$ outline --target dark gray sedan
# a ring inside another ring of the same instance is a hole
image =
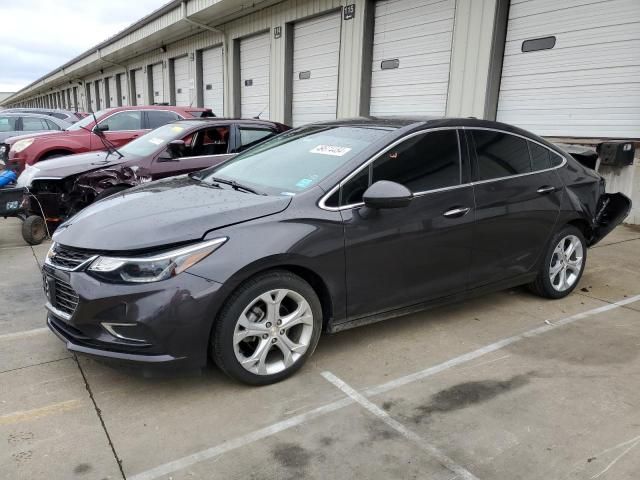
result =
[[[59,227],[44,267],[48,325],[72,350],[116,361],[152,365],[167,364],[203,367],[210,356],[221,369],[240,381],[256,385],[280,381],[299,369],[314,350],[322,331],[333,332],[524,283],[539,295],[556,300],[574,291],[586,266],[587,250],[611,231],[629,213],[630,201],[623,194],[605,194],[604,180],[556,146],[529,132],[501,123],[471,119],[412,119],[359,119],[310,125],[286,132],[215,167],[191,175],[149,183],[91,205]]]

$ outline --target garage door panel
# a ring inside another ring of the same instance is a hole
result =
[[[455,6],[454,0],[427,3],[416,0],[393,1],[387,0],[379,0],[375,5],[375,20],[371,88],[370,115],[431,114],[444,115],[446,108]],[[382,70],[382,62],[386,59],[398,59],[398,68]]]
[[[575,72],[555,72],[540,74],[534,69],[528,70],[522,69],[527,74],[514,71],[507,76],[503,76],[501,83],[501,91],[506,91],[516,89],[530,89],[560,87],[565,87],[591,85],[612,84],[612,77],[614,77],[616,83],[628,84],[637,81],[640,70],[640,66],[616,67],[611,68],[606,71],[600,69],[582,70],[578,76]],[[527,82],[523,82],[523,77],[527,77]]]
[[[583,32],[567,32],[560,37],[560,42],[557,40],[553,50],[558,50],[589,45],[597,45],[608,44],[618,42],[625,42],[631,40],[640,40],[640,29],[635,28],[634,24],[628,25],[619,25],[599,27],[592,32],[587,39]],[[505,47],[505,56],[516,55],[520,54],[523,40],[519,39],[506,42]],[[537,36],[543,36],[542,32],[538,32]],[[540,52],[531,52],[535,54]]]
[[[434,37],[440,34],[447,34],[451,32],[452,28],[453,17],[449,19],[424,25],[407,25],[404,29],[400,29],[384,32],[375,31],[373,39],[374,45],[385,44],[390,44],[393,42],[401,42],[413,44],[418,40],[423,43],[423,39],[428,39],[428,43],[438,40],[429,37]],[[408,23],[412,19],[407,19]]]
[[[401,2],[393,2],[376,9],[376,13],[381,20],[379,32],[387,32],[403,29],[407,18],[414,18],[418,19],[415,25],[420,25],[429,29],[432,23],[453,18],[454,15],[449,1],[444,0],[436,2],[411,2],[407,3]]]
[[[204,106],[211,109],[216,115],[220,116],[224,115],[224,103],[223,55],[221,47],[215,47],[202,51],[203,84],[202,86]]]
[[[164,100],[164,87],[163,70],[162,65],[163,64],[159,63],[152,66],[152,86],[153,90],[152,93],[153,103],[162,103]]]
[[[544,0],[531,0],[525,3],[513,3],[509,17],[497,116],[498,120],[516,124],[544,135],[567,136],[591,136],[639,137],[638,118],[640,114],[640,24],[640,2],[633,0],[605,0],[597,2],[565,2],[561,4]],[[551,49],[525,53],[521,51],[523,39],[544,37],[550,35],[556,36],[556,45]]]
[[[640,48],[640,40],[623,43],[619,43],[615,55],[610,55],[615,45],[596,45],[588,47],[577,47],[567,51],[550,51],[546,55],[542,52],[532,52],[534,55],[527,55],[529,61],[521,56],[513,56],[505,58],[503,69],[506,77],[515,71],[519,74],[539,74],[569,71],[576,72],[576,76],[580,75],[581,71],[588,70],[604,70],[617,67],[621,64],[640,63],[638,59]],[[610,75],[605,70],[605,74]]]
[[[191,103],[191,94],[189,82],[189,64],[188,57],[184,56],[183,57],[175,58],[173,62],[173,68],[175,95],[175,103],[179,106],[189,106]]]
[[[256,36],[240,39],[240,109],[242,118],[251,118],[260,114],[260,118],[269,119],[270,85],[270,33],[265,33]]]
[[[312,122],[335,119],[337,114],[337,101],[341,27],[341,16],[338,12],[295,23],[293,29],[292,125],[297,126]],[[308,72],[306,78],[300,78],[300,72]]]

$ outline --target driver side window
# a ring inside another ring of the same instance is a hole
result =
[[[370,165],[357,174],[342,186],[339,201],[336,195],[332,195],[325,203],[330,206],[346,206],[362,203],[364,193],[371,184],[381,180],[392,181],[403,185],[414,193],[419,193],[459,185],[461,181],[461,170],[457,131],[452,129],[424,133],[408,139],[384,153]]]
[[[191,150],[191,155],[193,156],[216,155],[227,154],[229,149],[230,126],[226,125],[221,126],[211,127],[199,131],[193,142]]]

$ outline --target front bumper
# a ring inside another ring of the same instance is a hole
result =
[[[83,272],[68,272],[45,265],[43,271],[47,301],[47,325],[66,345],[70,351],[90,355],[114,363],[150,365],[171,365],[182,368],[202,368],[207,364],[209,340],[212,325],[222,301],[220,293],[221,284],[185,272],[172,279],[156,283],[131,285],[113,284],[102,282]],[[70,309],[67,303],[69,287],[77,294],[77,305]],[[64,285],[62,298],[56,291],[56,285]]]

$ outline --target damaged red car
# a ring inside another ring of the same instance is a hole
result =
[[[28,217],[30,221],[27,230],[23,229],[23,236],[28,243],[38,244],[46,237],[47,229],[51,233],[57,225],[93,202],[138,185],[155,180],[188,173],[219,164],[238,153],[288,129],[285,125],[264,120],[236,120],[213,118],[201,118],[177,121],[160,127],[119,148],[111,145],[108,150],[67,156],[27,166],[18,178],[17,185],[29,190]]]

